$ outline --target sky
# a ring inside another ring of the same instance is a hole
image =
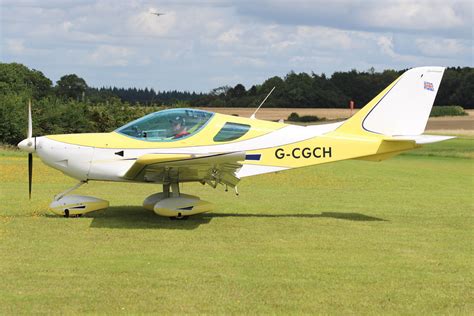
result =
[[[217,87],[242,83],[248,88],[273,76],[284,76],[291,71],[331,75],[336,71],[358,70],[365,71],[372,67],[377,71],[435,65],[446,66],[473,66],[473,21],[474,1],[425,0],[409,1],[378,0],[286,1],[275,0],[231,1],[221,0],[197,1],[87,0],[83,1],[63,0],[0,0],[0,62],[17,62],[41,71],[55,83],[63,75],[74,73],[85,79],[89,86],[148,87],[157,90],[179,90],[205,92]],[[152,11],[165,14],[161,16],[152,15]]]

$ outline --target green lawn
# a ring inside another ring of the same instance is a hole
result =
[[[33,194],[31,202],[27,198],[27,154],[2,150],[0,157],[0,314],[29,313],[148,313],[227,313],[410,314],[471,314],[474,309],[473,210],[474,138],[462,138],[431,145],[383,162],[348,161],[244,179],[239,186],[240,196],[206,186],[185,184],[181,191],[197,195],[216,204],[216,211],[182,221],[172,221],[142,209],[141,202],[146,196],[160,190],[160,186],[142,184],[90,183],[75,193],[101,197],[110,201],[111,207],[107,211],[93,213],[81,218],[60,218],[46,210],[53,196],[74,184],[73,180],[35,160]]]

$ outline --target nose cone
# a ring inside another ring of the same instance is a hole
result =
[[[28,138],[23,140],[17,145],[20,150],[25,151],[31,153],[35,151],[35,139],[33,138]]]

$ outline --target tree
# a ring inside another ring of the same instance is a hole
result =
[[[231,97],[235,97],[237,98],[245,96],[246,92],[246,91],[245,87],[241,84],[237,84],[234,88],[231,88],[228,92],[229,96]]]
[[[258,90],[256,85],[253,85],[248,91],[248,95],[251,96],[256,96],[257,94],[257,92]]]
[[[6,64],[8,63],[0,63],[0,93],[5,94],[13,93],[16,94],[20,94],[24,93],[35,99],[43,98],[51,93],[52,82],[40,71],[32,70],[21,64],[15,63]]]
[[[84,79],[81,78],[74,74],[70,74],[61,77],[57,82],[56,88],[56,92],[58,96],[66,99],[71,99],[78,100],[83,97],[83,95],[88,87]]]
[[[215,96],[226,96],[228,92],[231,88],[232,87],[226,86],[222,86],[211,90],[210,95]]]

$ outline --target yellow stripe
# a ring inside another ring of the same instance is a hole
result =
[[[225,123],[230,122],[250,125],[251,129],[239,139],[227,143],[239,142],[245,140],[254,138],[269,133],[286,126],[286,124],[232,116],[216,113],[208,124],[200,131],[190,137],[174,141],[162,142],[156,142],[140,140],[120,134],[116,132],[106,133],[74,134],[52,135],[47,136],[49,139],[70,144],[100,148],[135,149],[166,148],[176,148],[214,145],[226,143],[224,142],[214,142],[213,138],[224,125]]]

